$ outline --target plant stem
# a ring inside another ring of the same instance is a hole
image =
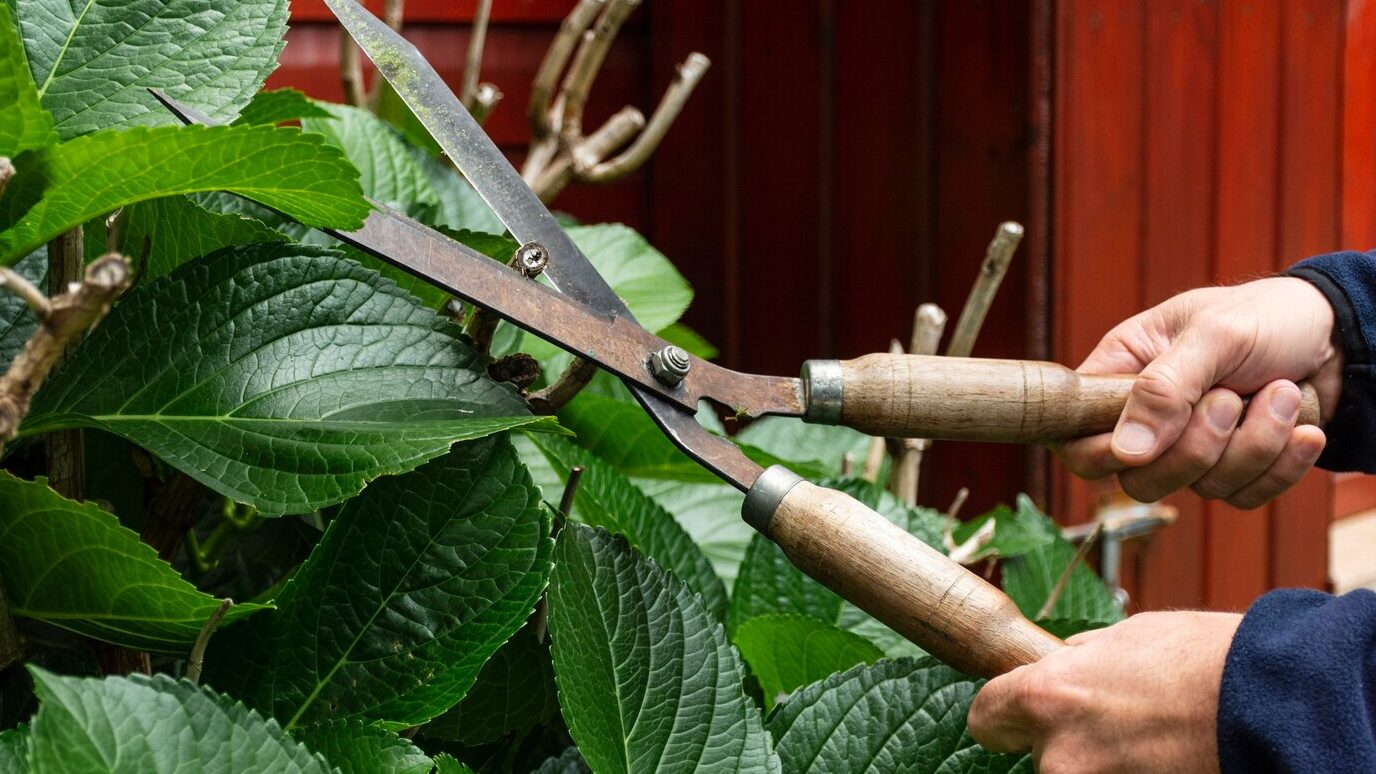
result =
[[[2,583],[0,583],[0,672],[22,659],[24,652],[23,639],[18,630],[10,609],[6,592]]]
[[[149,505],[149,517],[139,537],[155,549],[161,559],[171,563],[179,553],[189,531],[193,527],[195,509],[205,495],[207,489],[194,479],[179,471],[174,471],[153,496]]]
[[[602,11],[606,0],[581,0],[564,20],[546,53],[533,82],[527,112],[534,141],[543,141],[559,130],[553,117],[559,113],[550,109],[550,103],[554,95],[559,76],[563,73],[574,50],[584,33]]]
[[[50,486],[61,495],[73,500],[84,500],[84,449],[80,430],[63,430],[49,433],[46,438],[47,472]],[[66,293],[69,286],[82,281],[84,265],[83,229],[79,226],[60,235],[48,244],[48,271],[49,295],[54,297]],[[52,367],[73,348],[74,339],[86,330],[84,326],[66,341],[58,342],[53,353]],[[127,265],[124,265],[124,277],[127,277]],[[108,301],[101,305],[108,309]]]
[[[710,66],[710,60],[703,54],[694,51],[677,69],[676,76],[667,89],[653,115],[628,149],[615,158],[589,166],[584,164],[577,153],[574,154],[575,169],[583,182],[598,184],[613,181],[624,177],[642,166],[657,147],[683,109],[688,99]]]
[[[1095,530],[1078,547],[1072,559],[1063,570],[1056,583],[1051,590],[1047,599],[1036,615],[1036,620],[1043,620],[1050,615],[1078,565],[1083,561],[1092,545],[1096,542],[1103,530],[1104,523],[1101,519],[1096,525]]]
[[[224,598],[219,606],[208,619],[197,636],[189,655],[185,674],[185,678],[193,684],[198,684],[204,665],[204,654],[211,636],[228,610],[234,603],[232,599]]]
[[[529,399],[532,407],[537,413],[551,415],[555,414],[571,401],[590,382],[597,372],[596,366],[590,361],[580,358],[575,358],[565,371],[558,377],[554,383],[534,393]]]
[[[920,469],[925,450],[930,447],[930,439],[902,439],[899,444],[901,452],[894,462],[894,468],[891,477],[891,491],[907,505],[916,505],[918,496]],[[919,355],[935,355],[947,321],[946,313],[936,304],[924,303],[916,309],[911,340],[911,353]]]
[[[956,357],[967,357],[971,354],[976,339],[989,309],[1011,262],[1014,253],[1024,233],[1023,227],[1017,223],[1009,221],[1001,224],[989,245],[980,272],[973,285],[947,350],[946,355]]]
[[[583,466],[574,466],[570,469],[560,502],[559,511],[562,518],[553,524],[551,536],[557,538],[563,521],[568,519],[572,509],[578,486],[584,471]],[[547,594],[542,594],[537,604],[532,617],[532,624],[537,642],[544,642],[548,624]]]
[[[367,100],[361,61],[361,51],[345,28],[341,26],[339,30],[339,41],[340,75],[346,104],[356,107],[363,106]]]
[[[471,30],[460,98],[463,105],[473,114],[477,102],[479,76],[491,9],[491,0],[479,0]]]

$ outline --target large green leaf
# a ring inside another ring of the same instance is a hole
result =
[[[146,245],[148,256],[146,266],[143,270],[143,279],[151,280],[169,273],[183,264],[229,246],[286,241],[288,237],[257,220],[235,214],[211,212],[182,194],[139,203],[126,209],[122,249],[129,255],[142,255]]]
[[[89,503],[70,502],[50,489],[42,478],[35,482],[22,481],[0,470],[0,572],[14,615],[42,620],[93,638],[132,648],[185,655],[206,621],[217,608],[219,601],[197,590],[114,516]],[[258,605],[242,604],[229,609],[226,622],[237,621],[262,608]]]
[[[25,150],[43,147],[57,142],[58,138],[53,126],[52,116],[41,107],[37,89],[31,75],[12,9],[6,4],[0,4],[0,105],[5,106],[0,112],[0,156],[13,156]]]
[[[249,125],[267,125],[307,118],[328,118],[332,114],[318,103],[308,98],[303,92],[289,88],[263,91],[256,94],[240,113],[233,123]]]
[[[465,230],[493,234],[505,233],[506,227],[467,180],[460,176],[449,162],[412,145],[407,147],[414,161],[424,172],[431,187],[438,197],[438,206],[428,219],[431,225],[456,230]]]
[[[30,771],[28,759],[28,741],[29,733],[26,725],[0,731],[0,771],[6,772],[10,774],[23,774]]]
[[[334,720],[294,729],[293,736],[345,774],[429,774],[434,766],[434,761],[408,740],[393,732],[355,720]]]
[[[1032,773],[1030,757],[993,755],[977,745],[965,730],[965,720],[970,702],[982,683],[930,659],[899,659],[855,668],[806,687],[784,700],[767,721],[786,772],[883,772],[1004,774],[1011,772]]]
[[[992,557],[1007,558],[1022,555],[1050,544],[1054,541],[1056,532],[1046,530],[1043,524],[1028,516],[1029,510],[1021,505],[1017,511],[1002,504],[987,513],[962,523],[953,531],[952,540],[958,547],[974,539],[987,540],[963,560],[968,564],[978,560]]]
[[[749,543],[756,532],[740,516],[744,495],[732,486],[721,482],[705,483],[688,483],[665,479],[635,479],[635,483],[666,510],[674,515],[711,563],[724,584],[734,584]]]
[[[457,446],[448,454],[407,475],[380,480],[342,508],[317,547],[277,599],[278,610],[214,638],[207,662],[207,681],[280,718],[289,727],[328,719],[355,718],[381,722],[395,728],[421,724],[441,714],[464,697],[485,661],[523,624],[545,585],[550,559],[549,519],[539,505],[539,497],[507,439],[496,437]]]
[[[470,351],[453,326],[374,273],[325,249],[291,244],[263,244],[225,249],[132,292],[41,389],[20,434],[34,434],[63,427],[93,426],[123,435],[220,493],[271,514],[303,512],[349,498],[378,476],[403,472],[443,453],[455,442],[534,422],[515,390],[484,377],[482,357]]]
[[[4,372],[22,349],[37,328],[37,319],[26,303],[16,294],[3,290],[0,294],[0,373]],[[14,269],[19,275],[39,287],[44,287],[47,271],[46,250],[41,249],[33,252],[18,263]]]
[[[249,101],[275,66],[285,38],[288,0],[10,0],[17,5],[21,33],[44,106],[55,116],[57,129],[64,139],[96,130],[139,124],[170,124],[176,121],[146,90],[153,86],[215,118],[230,119]]]
[[[534,774],[587,774],[591,771],[579,751],[576,747],[570,747],[558,756],[551,757],[542,762]]]
[[[864,638],[812,617],[796,615],[764,615],[747,620],[734,635],[733,641],[759,681],[765,701],[765,709],[769,710],[785,695],[799,688],[860,664],[870,664],[885,656],[881,649]]]
[[[1003,588],[1028,618],[1037,616],[1067,567],[1075,559],[1076,547],[1062,537],[1056,523],[1040,512],[1026,495],[1019,495],[1017,502],[1018,519],[1029,529],[1040,532],[1047,542],[1039,547],[1007,559],[1002,564]],[[1125,614],[1107,587],[1091,568],[1080,562],[1073,570],[1047,618],[1085,622],[1086,628],[1112,623],[1122,619]]]
[[[549,599],[554,661],[562,708],[571,734],[591,767],[600,772],[661,771],[779,771],[779,764],[754,708],[743,692],[741,663],[723,630],[688,586],[633,551],[625,540],[598,529],[569,524],[560,535]]]
[[[758,616],[777,614],[789,614],[809,616],[828,623],[837,622],[843,600],[829,589],[798,570],[779,547],[762,535],[756,534],[751,540],[735,580],[727,619],[730,630],[735,633],[749,620]]]
[[[349,230],[359,228],[369,209],[357,181],[357,172],[339,151],[318,135],[304,134],[295,127],[249,126],[177,126],[100,132],[57,145],[24,153],[13,161],[17,171],[0,200],[0,253],[6,266],[59,234],[90,219],[137,202],[180,193],[229,190],[282,211],[304,224]]]
[[[639,552],[654,559],[700,595],[709,612],[720,621],[724,617],[727,605],[726,590],[707,559],[673,516],[614,469],[591,453],[563,438],[547,436],[530,438],[539,446],[556,470],[564,476],[576,465],[584,468],[576,491],[577,517],[583,523],[603,527],[626,538]]]
[[[304,131],[322,134],[329,143],[339,148],[360,171],[360,183],[365,194],[373,200],[414,217],[420,217],[437,207],[438,198],[425,173],[395,130],[371,113],[360,108],[326,103],[315,103],[328,114],[324,118],[308,117],[301,122]]]
[[[282,773],[331,772],[325,761],[283,732],[273,720],[266,719],[237,701],[185,681],[176,681],[164,675],[96,678],[64,677],[31,667],[41,702],[31,729],[31,761],[36,772],[107,772],[118,774],[183,771],[231,774],[253,771]]]
[[[747,444],[792,463],[801,463],[821,469],[830,475],[840,475],[843,455],[850,454],[856,465],[863,464],[870,441],[870,437],[844,426],[805,423],[799,418],[769,416],[753,422],[736,435],[738,443]]]
[[[457,741],[467,746],[484,745],[510,736],[521,738],[536,726],[546,724],[558,710],[553,670],[547,645],[536,639],[532,626],[526,626],[494,653],[482,668],[473,687],[457,705],[424,726],[420,733],[425,737]]]

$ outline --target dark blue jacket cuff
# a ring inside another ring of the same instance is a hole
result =
[[[1316,464],[1327,470],[1376,472],[1376,368],[1370,354],[1376,350],[1376,254],[1346,251],[1307,259],[1290,268],[1286,274],[1307,280],[1323,293],[1334,310],[1344,361],[1343,384],[1340,402],[1333,416],[1324,428],[1329,443]]]
[[[1223,774],[1278,772],[1376,772],[1376,593],[1362,589],[1339,597],[1308,590],[1281,590],[1264,595],[1251,606],[1236,634],[1227,657],[1218,710],[1218,744]]]

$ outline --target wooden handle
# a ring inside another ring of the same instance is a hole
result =
[[[1022,665],[1035,662],[1065,644],[1026,619],[1006,594],[844,493],[814,486],[779,466],[768,469],[747,497],[745,518],[778,544],[800,569],[941,660],[962,671],[984,677],[994,677]]]
[[[905,355],[873,354],[847,361],[810,361],[803,375],[809,390],[808,420],[842,424],[875,436],[1035,444],[1055,442],[1110,431],[1116,424],[1136,377],[1132,375],[1086,376],[1059,364],[1046,362]],[[1319,425],[1318,397],[1310,383],[1300,383],[1303,395],[1299,423]],[[814,395],[819,398],[817,411],[812,404]]]

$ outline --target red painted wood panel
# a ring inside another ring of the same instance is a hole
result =
[[[557,25],[575,4],[574,0],[496,0],[489,15],[492,22],[525,22]],[[467,22],[473,18],[477,7],[477,0],[406,0],[404,7],[405,19],[414,22]],[[333,21],[334,17],[323,0],[295,0],[292,4],[292,17],[294,21]],[[375,14],[382,15],[384,0],[365,0],[364,5]]]
[[[1345,33],[1343,76],[1342,184],[1341,241],[1345,247],[1362,250],[1376,247],[1376,3],[1371,0],[1348,0]]]

